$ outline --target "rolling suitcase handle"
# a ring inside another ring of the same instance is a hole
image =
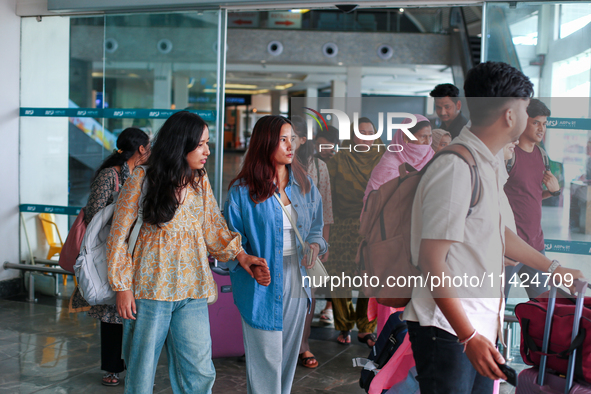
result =
[[[222,276],[228,276],[230,275],[229,270],[228,268],[216,267],[211,267],[212,272]]]
[[[208,257],[210,264],[210,268],[212,272],[222,276],[229,276],[230,274],[229,269],[223,262],[220,266],[220,264],[218,264],[218,260],[212,257],[213,256],[208,256]]]
[[[557,291],[557,287],[551,285],[548,304],[547,314],[545,324],[542,348],[542,356],[540,361],[538,379],[538,384],[541,388],[544,383],[545,374],[551,327],[554,311]],[[577,296],[573,326],[571,339],[571,343],[577,337],[584,304],[585,293],[588,286],[587,281],[575,280],[574,284]],[[570,355],[568,365],[565,388],[565,394],[569,393],[573,383],[577,349],[574,349]]]

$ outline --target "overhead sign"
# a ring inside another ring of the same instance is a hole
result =
[[[247,105],[247,106],[251,105],[251,95],[227,95],[229,94],[225,95],[225,99],[226,105],[232,106],[237,105]]]
[[[82,207],[68,206],[41,205],[38,204],[22,204],[18,207],[20,212],[29,212],[33,213],[37,212],[42,213],[48,213],[69,215],[76,216],[80,213]]]
[[[235,13],[228,13],[228,20],[227,24],[229,28],[259,28],[259,12],[237,12]]]
[[[121,118],[144,119],[166,119],[175,113],[182,110],[154,109],[143,109],[107,108],[103,109],[89,108],[30,108],[20,107],[20,117],[67,117],[90,118]],[[215,121],[216,117],[215,111],[209,110],[190,110],[184,110],[196,114],[206,121]]]
[[[545,252],[551,252],[582,255],[591,255],[591,242],[570,241],[550,239],[545,239]]]
[[[591,130],[591,119],[581,118],[562,118],[548,117],[547,128],[567,129],[584,130]]]
[[[302,14],[298,13],[294,13],[287,11],[270,11],[268,15],[268,28],[278,28],[297,29],[301,29]]]

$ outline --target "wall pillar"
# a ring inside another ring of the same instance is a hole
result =
[[[174,102],[176,110],[186,109],[189,104],[189,90],[188,86],[189,82],[189,78],[185,76],[181,75],[174,75]]]
[[[536,49],[536,55],[547,57],[550,45],[554,39],[556,18],[555,13],[555,4],[545,4],[540,6],[540,11],[538,17],[538,35]],[[542,66],[541,65],[538,85],[535,93],[537,97],[551,97],[552,64],[546,64]]]
[[[362,117],[361,110],[361,99],[362,77],[362,67],[347,67],[347,95],[346,112],[350,117],[352,121],[353,112],[358,112]]]
[[[153,70],[154,74],[153,101],[153,109],[170,109],[172,102],[171,103],[172,79],[172,67],[171,63],[156,63]],[[153,122],[154,128],[154,132],[157,132],[160,127],[165,123],[165,119],[154,119]]]
[[[346,99],[347,85],[345,81],[337,80],[331,80],[331,108],[347,112],[346,103]],[[331,118],[331,124],[336,127],[339,127],[336,123],[336,117]]]
[[[0,146],[0,177],[2,181],[2,193],[0,193],[0,254],[0,262],[7,261],[13,263],[19,263],[19,215],[18,211],[19,197],[19,98],[21,30],[20,28],[21,18],[15,15],[16,0],[8,0],[0,3],[0,34],[3,38],[0,42],[0,51],[3,55],[3,59],[0,63],[0,74],[3,78],[2,89],[0,95],[0,135],[2,139]],[[20,272],[12,269],[5,270],[0,265],[0,297],[10,296],[19,291],[20,283]]]
[[[70,17],[43,18],[39,23],[35,18],[22,18],[21,23],[21,55],[20,59],[21,107],[69,107]],[[69,122],[67,117],[26,117],[20,119],[20,203],[68,206],[69,180]],[[25,213],[25,221],[33,253],[37,258],[47,258],[48,245],[37,214]],[[55,215],[63,239],[68,232],[67,215]],[[25,238],[21,228],[21,259],[29,259],[29,254]]]
[[[306,106],[313,109],[318,110],[318,89],[316,86],[306,87]]]
[[[281,111],[280,112],[281,102],[281,91],[276,90],[270,92],[271,98],[271,114],[274,115],[280,115]]]

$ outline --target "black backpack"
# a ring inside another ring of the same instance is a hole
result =
[[[398,349],[400,345],[404,340],[408,332],[406,321],[401,320],[402,312],[396,312],[389,317],[367,359],[361,358],[357,358],[353,359],[354,366],[360,366],[365,368],[361,372],[361,376],[359,382],[360,387],[368,392],[372,381],[379,371],[390,359]]]

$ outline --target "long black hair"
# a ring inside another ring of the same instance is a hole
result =
[[[190,185],[196,190],[205,174],[205,169],[191,170],[186,158],[187,154],[196,149],[202,137],[204,130],[207,125],[200,116],[186,111],[180,111],[169,117],[160,129],[156,137],[148,163],[148,167],[146,175],[147,189],[143,204],[143,220],[148,223],[160,226],[162,224],[171,221],[180,203],[176,191]]]
[[[122,131],[116,141],[117,149],[108,157],[104,161],[94,174],[93,181],[103,169],[117,166],[121,166],[135,154],[135,152],[139,151],[140,145],[147,148],[149,144],[149,136],[139,128],[131,127]]]
[[[308,166],[310,159],[314,153],[314,144],[312,140],[306,140],[305,143],[300,145],[295,153],[296,157],[307,171]],[[297,115],[291,117],[292,127],[295,134],[300,138],[307,137],[307,126],[303,118]]]

